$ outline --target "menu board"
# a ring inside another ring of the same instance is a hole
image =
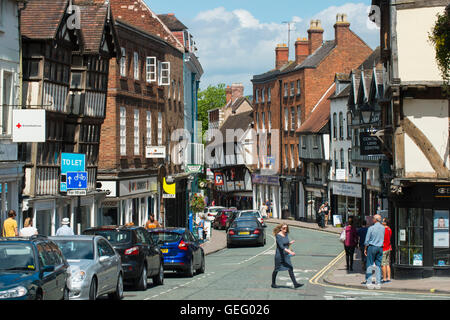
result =
[[[449,211],[445,210],[434,210],[434,248],[449,248]]]

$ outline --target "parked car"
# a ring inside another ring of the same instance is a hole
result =
[[[256,244],[262,246],[266,245],[266,240],[265,229],[256,217],[244,217],[242,218],[236,218],[227,232],[227,247],[229,248],[236,244]]]
[[[87,229],[82,232],[86,235],[100,235],[108,240],[121,257],[122,267],[124,274],[124,282],[131,283],[139,290],[147,290],[147,278],[152,277],[153,285],[162,285],[164,282],[164,257],[159,247],[152,239],[144,227],[134,226],[102,226]]]
[[[70,266],[70,275],[69,282],[70,294],[69,299],[74,300],[93,300],[102,295],[107,294],[110,298],[119,300],[123,298],[123,274],[120,255],[114,249],[108,241],[103,236],[64,236],[48,237],[58,245]]]
[[[232,213],[238,211],[235,209],[224,209],[220,211],[219,210],[215,217],[214,221],[212,224],[214,229],[219,229],[221,230],[226,229],[226,221],[227,223],[228,218]]]
[[[159,244],[164,256],[164,270],[184,271],[188,277],[194,276],[195,272],[200,273],[204,273],[205,269],[205,256],[203,248],[200,245],[198,238],[186,228],[159,228],[148,230],[148,231],[154,242]]]
[[[39,236],[23,237],[0,238],[0,300],[69,300],[69,295],[68,279],[69,277],[69,265],[57,245],[46,237],[37,235]]]
[[[219,206],[210,206],[212,207],[207,207],[204,209],[204,213],[208,221],[214,221],[215,217],[218,212],[219,211],[225,209],[225,207]]]
[[[241,210],[243,211],[239,211],[237,216],[238,218],[245,217],[256,217],[263,226],[265,226],[264,220],[259,210]]]

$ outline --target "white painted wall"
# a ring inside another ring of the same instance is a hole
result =
[[[405,99],[403,102],[403,110],[406,117],[426,135],[448,167],[450,161],[449,154],[450,143],[449,136],[449,109],[447,100],[439,100]],[[415,144],[412,139],[405,135],[405,172],[435,173],[425,156]]]
[[[445,6],[437,7],[423,8],[400,10],[397,11],[397,36],[398,54],[399,76],[402,82],[409,81],[442,81],[442,77],[440,76],[435,58],[435,50],[428,37],[437,19],[437,14],[445,12]]]

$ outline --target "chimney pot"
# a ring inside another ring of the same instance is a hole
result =
[[[310,28],[308,31],[309,51],[309,55],[310,55],[321,46],[322,46],[323,42],[323,36],[324,30],[321,25],[321,21],[319,20],[311,20],[310,24]]]
[[[289,61],[289,49],[286,44],[278,44],[276,50],[275,48],[276,57],[276,61],[275,65],[276,69],[279,69]]]

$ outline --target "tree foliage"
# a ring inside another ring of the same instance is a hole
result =
[[[429,35],[429,39],[433,44],[435,48],[436,52],[436,58],[438,65],[440,71],[444,82],[444,87],[445,93],[449,98],[450,94],[450,4],[446,8],[445,13],[441,14],[438,14],[436,23]]]
[[[198,121],[202,121],[202,137],[208,128],[208,111],[216,108],[220,108],[224,106],[226,102],[225,84],[219,84],[216,86],[209,85],[207,89],[199,91],[198,98]]]

